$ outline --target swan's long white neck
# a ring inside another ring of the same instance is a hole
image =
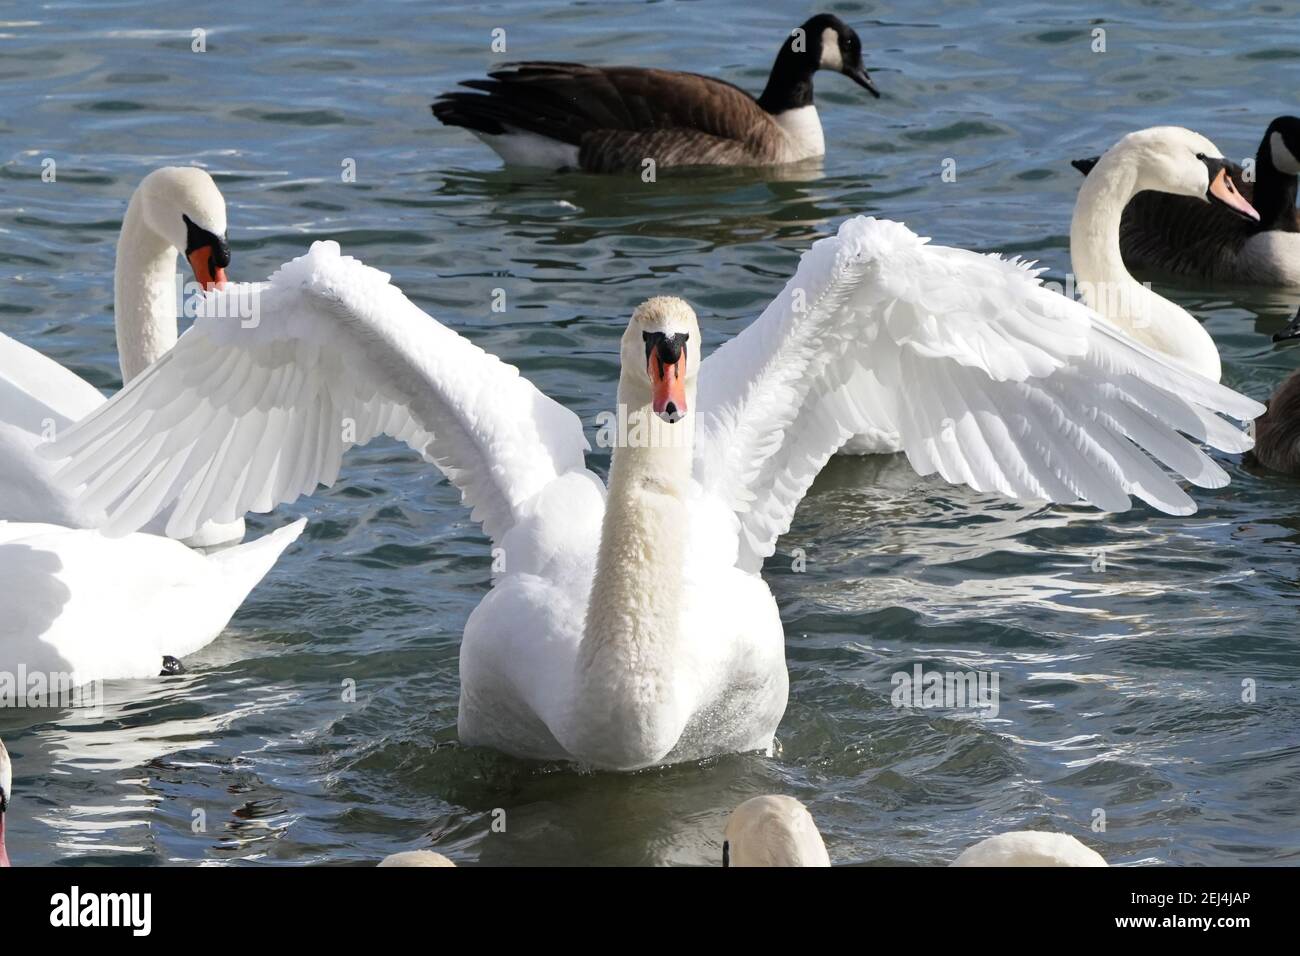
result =
[[[687,532],[686,502],[691,480],[695,393],[693,380],[687,384],[687,415],[671,425],[653,414],[648,380],[635,369],[623,368],[618,393],[620,415],[627,415],[627,441],[614,449],[596,569],[579,653],[575,706],[583,713],[582,723],[593,728],[600,739],[584,741],[612,765],[630,769],[655,763],[665,756],[683,729],[676,719],[674,660],[680,638]]]
[[[1139,341],[1214,380],[1220,379],[1221,369],[1218,352],[1208,332],[1192,315],[1134,279],[1123,262],[1120,244],[1120,228],[1123,211],[1133,197],[1148,186],[1140,181],[1136,156],[1119,145],[1103,155],[1080,187],[1071,223],[1070,252],[1075,281],[1085,303]]]
[[[114,279],[114,302],[117,348],[124,385],[130,381],[175,345],[177,339],[176,292],[176,259],[178,250],[149,227],[144,219],[143,200],[138,189],[129,204],[118,241]]]

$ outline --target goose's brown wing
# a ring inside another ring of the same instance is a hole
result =
[[[465,89],[443,94],[431,108],[440,121],[491,135],[521,130],[577,146],[583,168],[605,171],[637,167],[648,156],[662,165],[774,160],[780,132],[767,114],[749,94],[731,84],[697,74],[635,67],[595,67],[572,63],[537,61],[513,64],[490,73],[487,79],[464,81]]]

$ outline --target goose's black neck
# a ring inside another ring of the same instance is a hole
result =
[[[1271,141],[1275,130],[1270,126],[1263,139],[1257,152],[1255,165],[1256,181],[1252,202],[1260,216],[1259,230],[1300,231],[1296,219],[1297,188],[1300,183],[1300,176],[1279,171],[1273,163]]]
[[[817,61],[806,50],[795,52],[796,37],[791,36],[785,40],[775,61],[766,86],[757,103],[767,112],[774,115],[793,109],[813,105],[813,75],[817,68]]]

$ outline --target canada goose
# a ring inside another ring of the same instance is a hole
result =
[[[724,831],[723,867],[829,867],[831,863],[825,844],[813,818],[805,806],[795,798],[781,795],[763,795],[746,800],[731,812]],[[1036,831],[1015,831],[987,838],[966,849],[949,865],[953,867],[1087,867],[1108,866],[1103,857],[1071,835]]]
[[[490,73],[488,79],[464,81],[461,85],[478,92],[455,91],[443,94],[432,106],[433,114],[444,124],[467,128],[495,150],[507,164],[555,169],[576,168],[596,173],[641,169],[644,160],[653,159],[658,167],[699,165],[754,166],[785,164],[824,155],[824,135],[813,101],[813,74],[821,68],[842,73],[876,96],[880,95],[863,65],[861,43],[857,33],[832,14],[819,14],[809,19],[782,42],[764,92],[757,100],[732,84],[699,74],[628,66],[600,67],[561,62],[536,61],[511,64]]]
[[[1260,221],[1244,219],[1222,205],[1209,205],[1192,198],[1147,191],[1136,194],[1123,212],[1120,241],[1123,260],[1130,268],[1160,274],[1211,281],[1272,286],[1300,286],[1300,212],[1296,207],[1298,177],[1300,166],[1300,118],[1282,115],[1271,122],[1256,153],[1253,182],[1237,164],[1225,164],[1240,193],[1258,210]],[[1074,160],[1072,165],[1088,176],[1097,159]]]
[[[1249,456],[1266,468],[1287,475],[1300,476],[1300,369],[1287,377],[1268,400],[1266,411],[1254,423],[1256,443]],[[1274,335],[1273,340],[1277,342],[1300,338],[1300,309],[1286,328]]]
[[[1156,460],[1201,486],[1222,487],[1228,477],[1193,441],[1240,452],[1250,443],[1216,412],[1252,419],[1261,407],[1137,344],[1082,304],[1042,287],[1024,265],[929,243],[899,223],[858,217],[811,247],[787,287],[748,328],[706,357],[695,312],[679,297],[653,297],[633,311],[621,340],[617,398],[598,425],[613,454],[607,483],[587,468],[583,423],[507,365],[418,309],[380,272],[319,241],[258,288],[262,322],[254,329],[228,319],[221,300],[249,289],[209,293],[213,313],[200,316],[167,357],[42,451],[70,462],[58,472],[109,515],[108,534],[128,532],[177,499],[167,530],[182,535],[199,523],[267,509],[336,480],[344,451],[381,433],[398,437],[443,470],[506,560],[466,624],[460,652],[460,739],[515,755],[621,770],[770,748],[789,693],[782,621],[761,570],[816,475],[848,436],[887,427],[918,471],[1014,497],[1088,503],[1124,511],[1134,495],[1169,513],[1191,514],[1196,504]]]

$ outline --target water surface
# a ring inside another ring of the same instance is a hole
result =
[[[489,581],[489,547],[446,483],[404,447],[382,442],[352,453],[335,488],[250,522],[255,534],[305,514],[310,525],[218,639],[177,678],[108,684],[105,716],[39,709],[0,713],[0,730],[16,762],[9,853],[18,864],[366,863],[403,848],[436,847],[464,864],[718,864],[726,812],[753,793],[788,792],[810,804],[836,862],[938,864],[992,831],[1049,827],[1077,834],[1117,864],[1268,864],[1300,860],[1297,621],[1300,485],[1223,458],[1233,484],[1194,494],[1202,509],[1191,518],[1018,505],[915,476],[902,459],[836,459],[818,480],[766,570],[786,625],[792,691],[775,756],[743,755],[629,775],[587,774],[460,747],[455,735],[459,634]],[[1201,129],[1233,159],[1252,155],[1269,119],[1293,111],[1300,49],[1295,2],[1202,9],[1193,3],[1099,0],[1084,11],[1047,3],[839,3],[830,7],[860,30],[882,101],[837,75],[816,80],[829,151],[826,163],[776,179],[748,172],[661,175],[659,181],[509,172],[467,133],[437,127],[427,107],[436,93],[503,60],[488,49],[492,29],[505,28],[509,57],[655,65],[714,73],[757,93],[782,35],[814,9],[803,4],[455,2],[309,6],[235,2],[214,6],[66,1],[7,5],[0,17],[0,326],[110,390],[118,385],[111,314],[114,244],[127,197],[150,168],[196,162],[213,172],[229,203],[235,277],[259,279],[321,237],[387,272],[423,308],[511,363],[591,425],[614,395],[617,341],[632,307],[650,294],[677,293],[696,304],[710,347],[741,330],[778,291],[808,244],[857,212],[902,219],[934,241],[1037,258],[1058,281],[1068,272],[1068,222],[1079,177],[1067,160],[1098,153],[1131,128],[1170,122]],[[1270,344],[1300,294],[1157,287],[1204,319],[1224,355],[1224,381],[1260,399],[1297,364],[1296,352]],[[1002,695],[997,719],[890,706],[891,674],[915,666],[996,672]],[[194,28],[207,28],[206,53],[191,52]],[[57,182],[41,181],[43,159],[56,160]],[[1092,52],[1094,28],[1106,29],[1106,53]],[[490,311],[495,289],[506,291],[507,313]],[[956,161],[956,182],[940,181],[944,159]],[[1257,702],[1242,703],[1242,681],[1255,681]],[[506,833],[493,832],[494,809],[505,809]]]

